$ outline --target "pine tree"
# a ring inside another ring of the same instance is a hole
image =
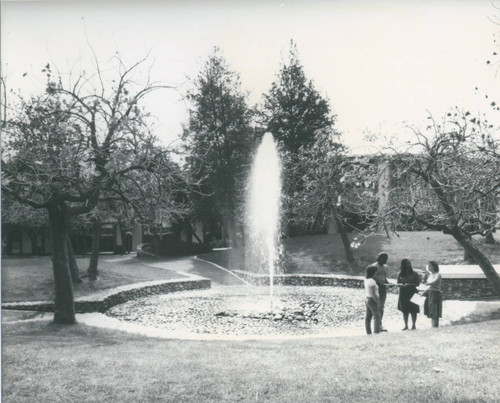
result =
[[[188,123],[184,130],[183,138],[188,155],[187,162],[193,176],[202,183],[200,195],[196,201],[198,217],[204,220],[206,224],[214,224],[213,217],[222,220],[224,230],[222,234],[226,241],[235,241],[235,218],[237,209],[243,197],[243,183],[248,167],[251,152],[254,142],[254,131],[251,127],[252,111],[247,105],[246,96],[242,91],[238,74],[232,70],[218,48],[214,48],[203,68],[193,81],[194,89],[188,92],[187,98],[191,103]]]
[[[277,76],[268,94],[264,94],[264,103],[262,111],[262,122],[265,129],[273,134],[274,138],[280,141],[287,151],[297,154],[301,146],[308,146],[314,143],[316,131],[331,127],[334,123],[334,116],[332,116],[329,101],[321,96],[315,88],[312,81],[307,79],[302,65],[299,59],[296,46],[292,40],[288,61],[283,63]]]

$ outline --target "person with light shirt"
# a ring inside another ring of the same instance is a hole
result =
[[[381,322],[380,327],[383,332],[387,331],[382,325],[382,321],[384,313],[384,308],[386,300],[387,294],[387,286],[388,282],[387,277],[389,269],[387,265],[388,257],[388,253],[382,252],[377,256],[377,260],[372,264],[368,267],[375,267],[377,270],[373,278],[376,282],[379,290],[379,295],[380,301],[379,305]]]
[[[373,266],[369,266],[366,270],[366,279],[364,280],[365,296],[366,311],[365,320],[365,328],[368,335],[372,334],[371,325],[372,317],[374,321],[374,333],[380,333],[381,329],[381,319],[380,302],[378,286],[374,278],[373,277],[377,271],[377,267]]]

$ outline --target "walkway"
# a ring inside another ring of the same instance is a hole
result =
[[[175,258],[163,261],[158,261],[142,259],[137,264],[138,268],[147,266],[167,270],[172,274],[168,277],[172,279],[187,280],[191,279],[196,280],[202,278],[210,280],[212,288],[228,286],[236,286],[247,285],[247,283],[228,270],[215,264],[193,257],[183,257],[181,258]],[[40,312],[28,310],[8,310],[2,310],[2,323],[13,323],[27,321],[50,320],[54,317],[52,312]],[[134,254],[123,256],[106,256],[99,260],[102,265],[115,264],[122,262],[127,263],[127,265],[134,264],[133,260],[137,259]],[[79,298],[86,300],[104,293],[111,292],[111,288],[97,292],[91,296]]]
[[[199,276],[210,279],[212,283],[212,286],[243,285],[247,284],[247,283],[228,270],[215,264],[196,258],[187,257],[160,262],[145,263],[149,266],[174,271],[188,276]]]

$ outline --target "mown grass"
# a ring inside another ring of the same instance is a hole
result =
[[[81,325],[65,327],[39,322],[4,325],[2,339],[3,346],[2,367],[2,398],[4,402],[151,402],[155,401],[204,402],[264,401],[269,402],[362,402],[387,401],[410,402],[494,402],[500,400],[500,369],[498,365],[500,320],[481,323],[401,333],[392,333],[360,337],[296,340],[238,341],[209,341],[163,340],[139,337],[115,331],[95,329]]]
[[[330,273],[347,274],[358,274],[363,273],[367,265],[375,261],[377,254],[383,251],[389,254],[390,277],[396,277],[399,270],[400,261],[404,258],[410,259],[414,268],[424,270],[429,260],[435,260],[442,264],[470,264],[463,261],[463,249],[451,236],[435,231],[428,231],[424,232],[402,232],[389,238],[385,235],[375,235],[369,238],[358,248],[353,250],[356,261],[354,264],[348,264],[345,259],[345,253],[338,234],[302,236],[284,239],[285,262],[284,266],[287,273],[297,273],[320,274]],[[204,258],[226,267],[243,269],[243,254],[240,249],[220,251],[200,255]],[[479,238],[475,238],[475,242],[486,255],[495,263],[500,263],[500,244],[489,245]]]
[[[401,259],[408,258],[412,261],[413,267],[423,269],[428,260],[436,260],[440,263],[463,263],[463,250],[451,237],[438,232],[403,232],[389,239],[384,235],[377,235],[370,238],[354,251],[356,262],[351,265],[345,261],[343,247],[337,234],[329,235],[317,235],[288,238],[284,240],[286,273],[323,274],[327,273],[350,274],[362,274],[366,266],[373,262],[379,252],[384,251],[389,253],[390,276],[396,278]],[[54,294],[53,277],[50,257],[10,257],[2,259],[2,302],[45,300],[53,300]],[[99,266],[99,281],[91,282],[84,278],[84,283],[73,286],[76,297],[89,295],[98,291],[122,285],[145,281],[175,278],[183,278],[182,274],[150,266],[154,262],[167,260],[169,258],[159,258],[155,260],[134,258],[123,260],[127,256],[101,255]],[[237,249],[207,253],[199,256],[229,269],[244,269],[242,251]],[[480,243],[482,249],[494,263],[500,263],[500,248],[498,244],[492,245]],[[88,266],[89,257],[77,259],[81,274],[84,275]]]
[[[51,258],[45,255],[44,257],[11,257],[2,259],[2,284],[2,302],[54,300],[54,288]],[[90,295],[95,292],[123,285],[147,281],[177,278],[183,278],[181,274],[168,270],[157,268],[150,265],[153,261],[148,259],[144,260],[133,257],[129,259],[125,256],[101,255],[98,268],[99,272],[98,280],[89,282],[88,278],[83,278],[83,283],[73,285],[75,297]],[[81,276],[85,276],[89,261],[89,257],[77,258]]]
[[[500,402],[499,369],[498,365],[500,320],[484,322],[405,332],[394,332],[371,336],[318,339],[250,341],[220,341],[161,340],[79,325],[66,327],[50,324],[46,321],[7,323],[2,324],[2,399],[6,402],[150,402],[158,401],[203,402],[265,401],[270,402],[360,402],[387,401],[410,402]],[[431,258],[445,262],[459,261],[463,253],[451,238],[442,238],[434,233],[423,233],[419,239],[378,237],[356,250],[357,266],[346,269],[340,245],[333,236],[316,236],[287,239],[287,259],[291,259],[290,272],[356,272],[356,267],[363,269],[381,249],[391,254],[390,264],[394,270],[402,257],[411,258],[416,268]],[[49,257],[2,260],[2,298],[51,299],[52,277]],[[101,263],[101,279],[96,285],[103,288],[134,282],[176,277],[180,274],[148,266],[149,261],[129,260]],[[500,262],[500,252],[498,245],[488,252],[495,262]],[[85,285],[74,294],[96,292]],[[225,256],[216,251],[215,259]]]

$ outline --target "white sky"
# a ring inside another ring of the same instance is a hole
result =
[[[493,41],[495,35],[500,35],[500,27],[487,19],[500,14],[489,1],[476,0],[434,1],[339,1],[323,0],[295,1],[253,0],[234,1],[181,0],[177,1],[99,1],[2,2],[1,29],[1,66],[9,86],[27,92],[40,90],[45,82],[39,72],[48,61],[62,72],[85,67],[92,56],[87,40],[104,64],[117,50],[130,64],[150,52],[154,78],[169,84],[184,84],[179,91],[166,90],[151,97],[148,109],[160,119],[157,134],[167,144],[181,134],[181,124],[187,120],[186,107],[179,96],[187,87],[186,77],[195,76],[214,47],[218,45],[234,71],[240,73],[243,89],[250,92],[250,104],[258,102],[274,81],[282,56],[288,54],[290,39],[295,41],[308,78],[313,80],[322,95],[329,98],[345,143],[356,152],[368,152],[372,149],[363,138],[365,131],[384,134],[403,133],[401,121],[421,123],[429,110],[438,117],[454,105],[487,111],[484,95],[489,93],[490,99],[500,94],[500,76],[495,80],[495,67],[485,65],[492,53],[499,50]]]

